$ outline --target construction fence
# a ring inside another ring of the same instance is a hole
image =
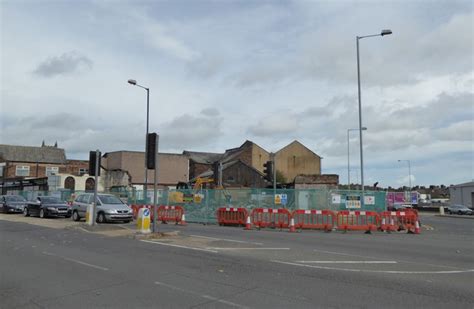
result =
[[[217,210],[222,207],[243,208],[247,209],[249,213],[256,208],[264,208],[273,209],[284,208],[290,211],[299,210],[329,210],[333,211],[350,210],[356,210],[382,212],[386,210],[386,191],[364,191],[364,203],[361,203],[361,192],[353,190],[319,189],[229,189],[218,190],[204,189],[199,191],[187,190],[157,190],[157,205],[180,206],[184,208],[186,215],[186,221],[208,224],[217,223]],[[148,190],[146,199],[143,191],[129,190],[131,191],[111,192],[130,205],[148,205],[153,204],[154,196],[154,190]],[[63,200],[71,202],[81,192],[77,191],[62,190],[49,192],[45,191],[21,191],[17,192],[29,200],[34,200],[36,196],[47,195],[57,196]]]

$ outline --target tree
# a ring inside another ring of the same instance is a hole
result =
[[[283,173],[279,170],[277,170],[276,173],[276,182],[279,183],[287,183],[287,181]]]

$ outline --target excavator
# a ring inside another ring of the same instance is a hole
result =
[[[176,190],[190,190],[191,185],[192,187],[192,193],[186,194],[180,191],[176,191],[170,192],[169,201],[175,203],[181,203],[194,201],[196,203],[200,203],[203,196],[200,192],[206,184],[214,183],[214,179],[210,178],[202,178],[198,177],[193,185],[190,183],[183,182],[179,182],[176,187]],[[213,188],[216,190],[222,190],[223,193],[226,199],[226,201],[230,202],[231,196],[227,191],[223,185]]]

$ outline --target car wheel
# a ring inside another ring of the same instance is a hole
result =
[[[105,223],[106,221],[106,220],[105,216],[103,212],[101,212],[98,214],[97,221],[99,223]]]
[[[126,224],[130,223],[130,220],[125,220],[124,223]]]
[[[79,221],[80,219],[80,217],[77,211],[75,210],[73,213],[72,217],[73,221]]]
[[[25,217],[29,217],[30,216],[29,212],[28,207],[24,207],[23,213]]]
[[[458,215],[462,215],[464,213],[462,211],[458,211]]]
[[[39,216],[41,218],[45,218],[46,216],[44,210],[45,209],[40,209]]]

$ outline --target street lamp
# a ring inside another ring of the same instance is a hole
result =
[[[360,147],[360,151],[361,185],[362,189],[361,194],[361,206],[364,207],[364,176],[363,157],[363,153],[362,120],[361,96],[360,75],[360,67],[359,44],[359,40],[365,38],[379,36],[383,36],[392,34],[392,30],[382,30],[380,34],[367,35],[363,36],[356,36],[357,56],[357,66],[358,88],[358,96],[359,118],[359,127]]]
[[[147,197],[147,173],[146,158],[145,160],[147,149],[147,141],[149,130],[149,88],[139,85],[136,80],[130,79],[128,81],[129,84],[145,89],[147,92],[147,101],[146,122],[146,128],[145,149],[145,155],[144,159],[145,168],[144,189],[144,195],[145,201],[146,203]]]
[[[409,190],[411,191],[411,164],[410,160],[398,160],[398,162],[407,162],[408,164],[408,172],[409,174],[408,173],[409,179]]]
[[[360,129],[347,129],[347,156],[348,174],[348,190],[350,190],[350,160],[349,143],[349,132],[352,131],[356,131]],[[367,130],[367,128],[365,127],[363,127],[362,130]]]

